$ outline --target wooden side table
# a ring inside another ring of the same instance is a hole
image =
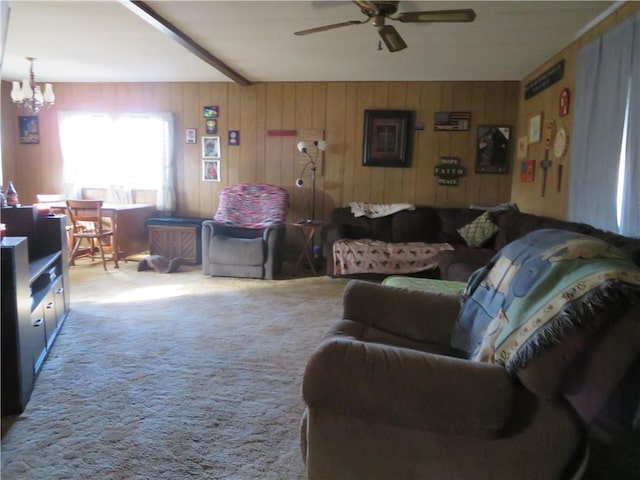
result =
[[[314,220],[307,221],[302,221],[291,223],[290,225],[299,231],[304,241],[304,245],[300,253],[296,264],[295,271],[298,271],[302,262],[305,258],[310,268],[314,275],[317,274],[311,253],[311,246],[317,227],[322,226],[322,221]]]

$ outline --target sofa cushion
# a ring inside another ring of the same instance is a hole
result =
[[[345,238],[354,239],[373,239],[386,242],[390,242],[392,237],[391,220],[393,216],[389,216],[372,219],[364,216],[356,217],[352,214],[350,208],[346,207],[335,208],[332,214],[332,224],[341,226]]]
[[[402,211],[395,214],[391,217],[392,235],[392,242],[412,242],[435,243],[437,242],[439,226],[438,218],[434,210],[429,207],[421,207],[413,211]]]
[[[441,243],[460,244],[466,244],[465,240],[462,238],[458,232],[459,229],[470,223],[485,211],[465,208],[437,208],[436,211],[439,221],[438,237],[437,241]]]
[[[458,232],[470,247],[480,247],[494,235],[498,230],[498,228],[491,219],[490,212],[485,212],[470,223],[459,229]]]

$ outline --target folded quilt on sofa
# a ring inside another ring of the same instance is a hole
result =
[[[437,267],[437,253],[444,250],[453,250],[452,245],[445,243],[435,243],[431,244],[418,242],[388,243],[376,240],[365,239],[357,240],[339,240],[333,243],[334,273],[338,275],[347,275],[365,273],[373,273],[394,274],[413,273]]]
[[[379,204],[375,204],[360,202],[351,202],[350,205],[351,213],[356,217],[365,216],[371,218],[378,218],[390,215],[403,210],[415,210],[415,206],[413,204],[403,203]]]
[[[524,367],[527,363],[549,347],[559,342],[569,332],[576,328],[593,331],[611,319],[610,311],[640,301],[640,270],[622,251],[595,237],[558,229],[544,229],[535,231],[507,245],[494,256],[487,266],[475,272],[469,280],[465,293],[466,297],[452,340],[452,346],[471,353],[471,359],[504,364],[508,371],[513,372]]]

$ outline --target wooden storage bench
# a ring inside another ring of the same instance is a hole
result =
[[[186,263],[198,265],[202,263],[201,232],[201,224],[205,219],[201,218],[185,217],[161,217],[148,219],[146,223],[148,228],[149,234],[150,254],[164,256],[170,258],[182,257]]]

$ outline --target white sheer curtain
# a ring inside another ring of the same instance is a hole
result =
[[[638,75],[639,23],[640,15],[635,15],[583,47],[578,54],[573,132],[571,144],[571,163],[568,214],[570,220],[589,223],[604,229],[634,236],[640,235],[640,225],[638,221],[640,176],[638,146],[640,127],[638,120],[640,105]],[[620,166],[621,158],[625,159],[623,188],[622,195],[618,195]],[[618,198],[622,199],[623,221],[618,225]],[[625,125],[628,133],[624,137]]]
[[[64,111],[58,113],[61,145],[64,162],[64,176],[66,195],[77,198],[82,187],[104,188],[120,200],[128,200],[131,189],[148,189],[157,191],[156,209],[167,212],[175,210],[174,173],[174,137],[173,116],[168,113],[136,114],[114,114]]]
[[[625,175],[623,180],[620,223],[620,232],[625,235],[640,236],[640,13],[637,13],[634,18],[633,38],[632,43],[633,47],[631,64],[631,73],[629,87],[629,98],[628,102],[629,110],[627,118],[627,137],[626,148],[624,152],[625,164]]]

